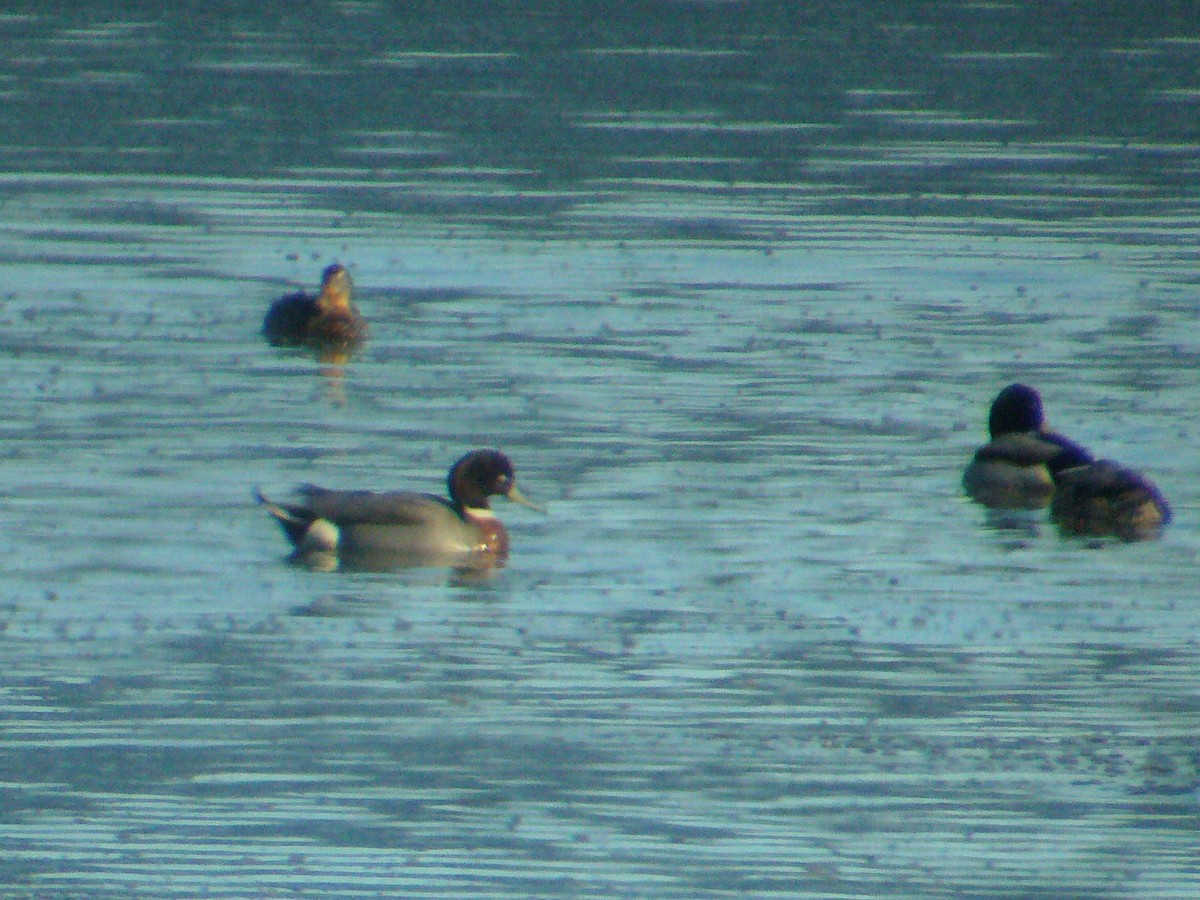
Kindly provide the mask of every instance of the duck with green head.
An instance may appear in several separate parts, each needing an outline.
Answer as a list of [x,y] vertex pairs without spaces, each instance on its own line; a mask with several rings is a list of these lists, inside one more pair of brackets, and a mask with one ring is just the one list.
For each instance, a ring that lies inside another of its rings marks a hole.
[[500,450],[484,449],[470,452],[455,463],[448,474],[448,498],[423,493],[332,490],[311,485],[301,486],[302,504],[276,504],[256,489],[255,497],[279,523],[295,549],[290,560],[318,570],[351,569],[376,571],[407,567],[444,567],[485,572],[505,565],[509,554],[508,532],[490,507],[490,497],[497,495],[540,512],[545,511],[518,491],[512,462]]
[[962,482],[965,493],[973,500],[985,506],[1000,509],[1039,509],[1048,505],[1056,489],[1049,466],[1050,462],[1065,451],[1078,458],[1092,459],[1083,447],[1047,427],[1041,395],[1036,389],[1016,382],[1001,390],[991,404],[988,421],[989,442],[978,448],[963,474]]

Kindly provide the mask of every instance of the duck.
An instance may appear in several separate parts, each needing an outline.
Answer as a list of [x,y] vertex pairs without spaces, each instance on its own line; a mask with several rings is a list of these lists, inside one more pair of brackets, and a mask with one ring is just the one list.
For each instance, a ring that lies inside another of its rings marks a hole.
[[319,292],[315,297],[302,291],[286,295],[278,299],[270,306],[263,322],[262,331],[269,343],[275,346],[304,346],[323,352],[349,352],[366,340],[367,324],[352,304],[353,283],[349,272],[342,264],[334,263],[323,270]]
[[294,548],[289,560],[320,572],[345,569],[378,571],[410,567],[437,567],[487,573],[506,564],[511,546],[507,531],[490,506],[490,497],[498,496],[543,514],[545,509],[525,497],[517,487],[513,465],[505,454],[496,449],[477,449],[466,454],[448,470],[448,497],[408,491],[375,492],[364,490],[338,490],[303,484],[298,490],[304,501],[296,504],[277,504],[256,488],[253,496],[280,525]]
[[1050,518],[1062,534],[1069,537],[1115,537],[1127,543],[1157,538],[1173,517],[1169,505],[1156,485],[1141,473],[1110,459],[1094,460],[1067,451],[1049,465],[1056,486],[1050,508]]
[[962,486],[968,497],[986,507],[997,509],[1042,509],[1049,505],[1055,492],[1055,483],[1048,464],[1065,453],[1072,458],[1091,460],[1091,454],[1080,445],[1049,428],[1046,423],[1042,398],[1036,389],[1022,383],[1013,383],[1000,390],[991,404],[988,421],[989,442],[978,448],[963,473]]

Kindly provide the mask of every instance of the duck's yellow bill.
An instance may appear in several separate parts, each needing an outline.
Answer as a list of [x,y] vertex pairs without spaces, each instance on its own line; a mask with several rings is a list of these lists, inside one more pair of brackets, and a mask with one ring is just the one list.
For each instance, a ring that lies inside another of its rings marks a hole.
[[546,515],[547,510],[542,506],[535,503],[524,496],[514,483],[505,496],[510,501]]

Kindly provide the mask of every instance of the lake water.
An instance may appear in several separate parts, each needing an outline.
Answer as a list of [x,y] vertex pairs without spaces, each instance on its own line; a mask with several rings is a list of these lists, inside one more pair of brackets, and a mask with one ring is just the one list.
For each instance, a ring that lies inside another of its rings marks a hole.
[[[51,2],[0,16],[0,273],[4,586],[0,599],[0,897],[699,897],[1192,898],[1200,891],[1200,603],[1197,598],[1200,359],[1200,22],[1189,5],[892,4],[677,3],[517,5],[341,3],[132,14]],[[283,498],[294,484],[439,490],[450,462],[477,446],[502,447],[548,518],[498,502],[514,541],[510,566],[489,582],[461,582],[437,571],[322,575],[286,566],[284,538],[250,497],[254,484]],[[1090,447],[1150,473],[1172,502],[1177,519],[1158,543],[1095,547],[1059,538],[1039,516],[1003,522],[966,502],[958,484],[996,390],[1017,378],[1042,389],[1053,424]],[[351,268],[372,340],[340,370],[265,345],[258,332],[267,304],[337,259]]]

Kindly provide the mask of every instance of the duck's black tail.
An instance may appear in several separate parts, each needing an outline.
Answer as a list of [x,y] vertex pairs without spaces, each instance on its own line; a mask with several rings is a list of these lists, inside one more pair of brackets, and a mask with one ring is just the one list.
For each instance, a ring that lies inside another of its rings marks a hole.
[[268,513],[279,522],[289,540],[294,544],[298,544],[304,537],[313,521],[313,517],[300,507],[283,506],[271,500],[256,486],[252,493],[257,502],[265,507]]

